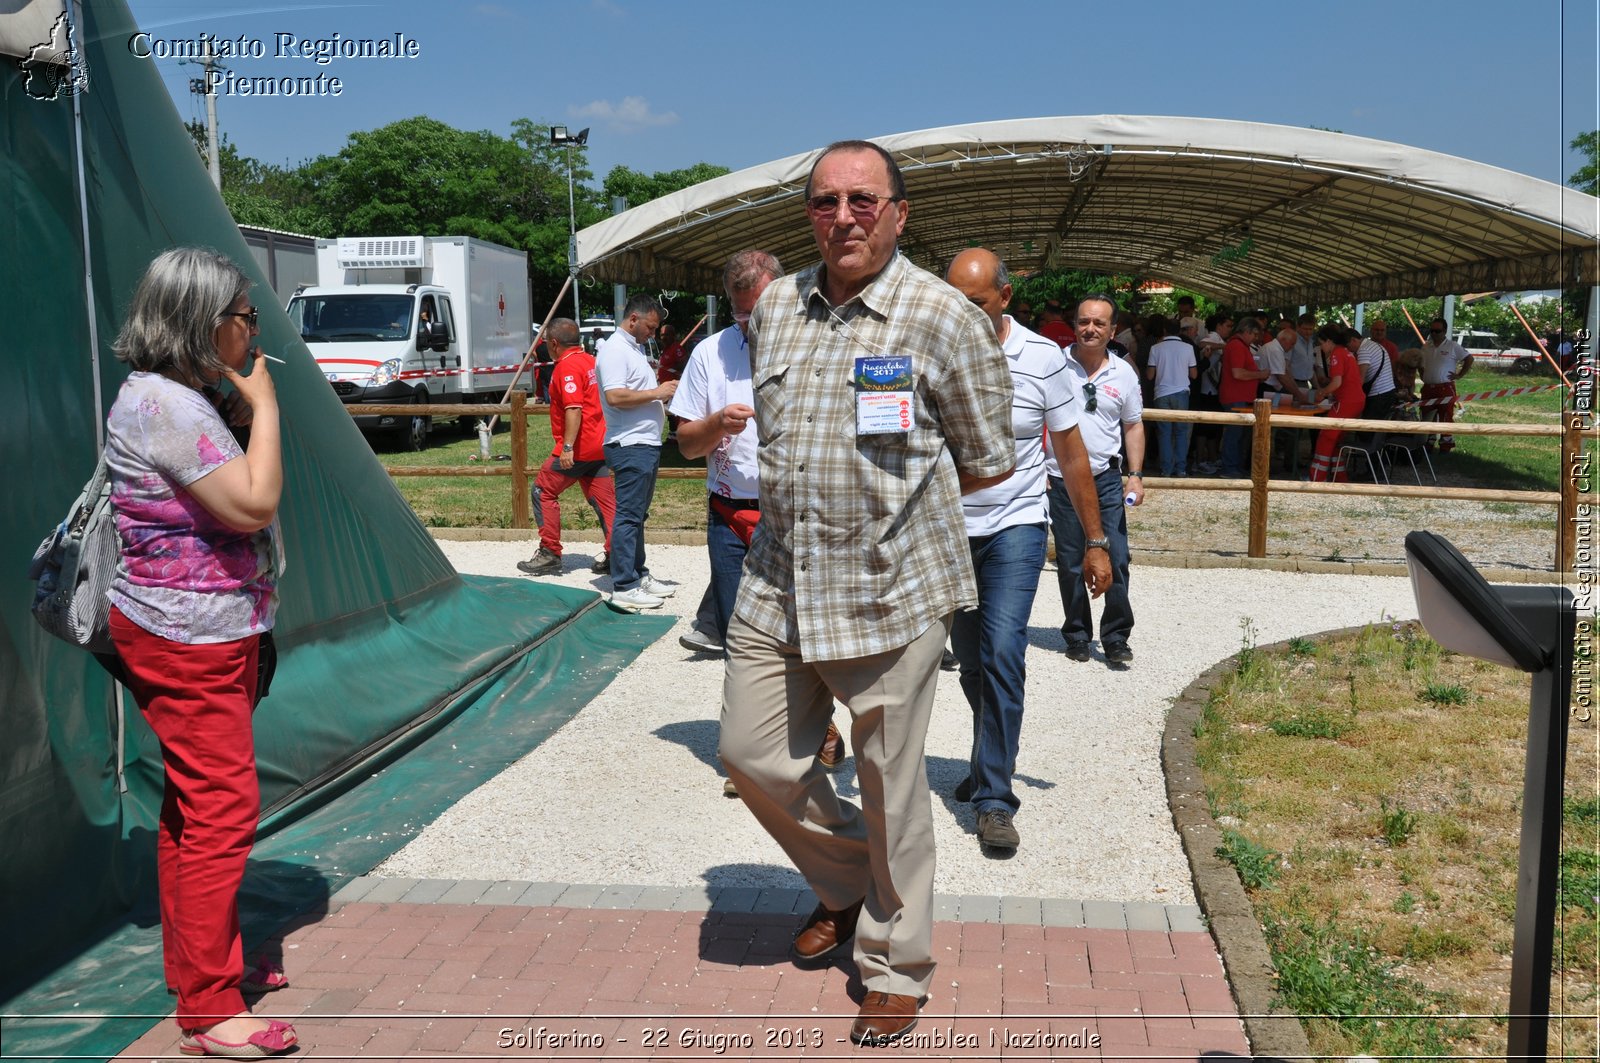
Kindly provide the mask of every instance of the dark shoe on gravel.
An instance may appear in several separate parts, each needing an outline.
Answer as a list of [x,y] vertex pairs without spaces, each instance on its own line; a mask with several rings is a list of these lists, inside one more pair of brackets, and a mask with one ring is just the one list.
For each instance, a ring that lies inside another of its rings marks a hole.
[[977,825],[977,833],[981,844],[988,848],[1000,850],[1016,850],[1020,844],[1020,837],[1014,825],[1011,813],[1003,810],[994,810],[979,814]]

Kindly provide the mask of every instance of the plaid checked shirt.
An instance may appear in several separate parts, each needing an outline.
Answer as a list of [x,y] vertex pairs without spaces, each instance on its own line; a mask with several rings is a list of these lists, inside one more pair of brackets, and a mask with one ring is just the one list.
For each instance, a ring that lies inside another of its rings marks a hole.
[[[1005,357],[986,317],[955,290],[897,254],[858,296],[831,311],[819,287],[822,265],[770,283],[749,323],[759,454],[761,519],[747,555],[736,611],[749,624],[798,648],[807,661],[854,659],[906,646],[939,618],[977,602],[956,472],[991,477],[1012,468],[1016,457],[1011,421],[1013,386]],[[854,375],[857,357],[911,356],[915,421],[907,433],[857,435]]]

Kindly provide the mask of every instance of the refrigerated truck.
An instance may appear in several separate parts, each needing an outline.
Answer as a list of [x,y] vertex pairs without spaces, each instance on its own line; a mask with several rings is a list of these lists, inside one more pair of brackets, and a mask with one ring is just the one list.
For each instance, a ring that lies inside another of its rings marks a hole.
[[[464,236],[325,238],[316,242],[317,284],[302,287],[288,302],[288,314],[342,403],[352,404],[498,403],[530,347],[530,303],[526,253]],[[430,417],[356,416],[355,422],[365,432],[392,433],[403,446],[421,450],[432,426]]]

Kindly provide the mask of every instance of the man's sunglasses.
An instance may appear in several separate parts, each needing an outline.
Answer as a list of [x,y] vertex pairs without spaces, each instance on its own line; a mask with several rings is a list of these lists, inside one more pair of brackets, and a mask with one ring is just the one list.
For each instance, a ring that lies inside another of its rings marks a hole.
[[1092,413],[1096,411],[1097,407],[1097,397],[1096,386],[1091,382],[1086,382],[1083,386],[1083,391],[1085,398],[1084,408],[1086,412]]
[[[852,217],[876,217],[880,202],[898,202],[899,196],[884,196],[863,192],[856,192],[843,197]],[[813,217],[824,218],[836,216],[841,199],[837,194],[825,194],[811,197],[805,203],[807,212]]]
[[242,312],[224,312],[222,316],[240,317],[246,319],[248,326],[252,329],[258,328],[259,318],[259,310],[255,307],[251,307],[248,311]]

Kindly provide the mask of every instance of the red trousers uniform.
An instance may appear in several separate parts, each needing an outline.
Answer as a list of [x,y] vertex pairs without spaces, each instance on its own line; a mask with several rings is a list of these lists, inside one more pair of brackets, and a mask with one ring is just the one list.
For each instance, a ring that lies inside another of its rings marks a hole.
[[[1430,400],[1449,399],[1450,401],[1421,406],[1421,418],[1426,421],[1434,421],[1453,423],[1457,390],[1454,381],[1441,384],[1423,384],[1421,391],[1421,398],[1425,404]],[[1452,450],[1455,445],[1453,435],[1443,434],[1439,437],[1439,448],[1444,451]]]
[[602,460],[575,462],[570,469],[563,469],[558,465],[556,456],[552,455],[543,464],[536,479],[532,493],[532,504],[534,519],[540,530],[541,545],[548,551],[558,557],[562,555],[560,495],[576,483],[597,514],[603,527],[606,551],[609,555],[616,504],[613,478]]
[[[1314,482],[1347,482],[1348,478],[1343,461],[1338,456],[1343,430],[1325,429],[1318,432],[1316,439],[1309,471],[1309,481]],[[1335,405],[1326,416],[1330,419],[1346,419],[1359,418],[1362,411],[1362,404],[1356,404],[1353,409]]]
[[161,745],[165,782],[158,837],[158,878],[165,978],[178,997],[176,1023],[185,1030],[212,1024],[246,1010],[240,987],[244,964],[237,901],[247,857],[254,843],[260,805],[251,720],[256,686],[259,636],[223,643],[187,644],[170,641],[142,629],[113,608],[109,617],[112,638],[129,677],[129,687]]

